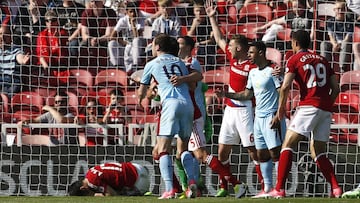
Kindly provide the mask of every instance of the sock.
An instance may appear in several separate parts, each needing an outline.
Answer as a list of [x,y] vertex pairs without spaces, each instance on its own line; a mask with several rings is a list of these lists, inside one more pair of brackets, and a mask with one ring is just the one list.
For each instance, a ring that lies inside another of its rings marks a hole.
[[176,167],[177,165],[177,171],[180,179],[181,187],[182,185],[182,190],[184,191],[186,190],[188,186],[187,182],[188,180],[184,169],[180,159],[175,159]]
[[188,182],[193,182],[195,181],[194,176],[194,170],[193,161],[193,157],[188,151],[184,151],[181,155],[181,161],[187,176],[188,180]]
[[[223,176],[220,176],[220,188],[222,188],[226,190],[228,190],[228,182],[225,178],[225,176],[221,177]],[[231,171],[230,166],[230,160],[226,160],[226,161],[220,163],[226,168],[227,171]]]
[[179,193],[183,191],[181,186],[179,182],[177,177],[176,176],[174,172],[173,175],[173,188],[176,189],[177,192]]
[[167,192],[171,191],[172,190],[173,182],[173,170],[172,161],[168,153],[165,152],[161,154],[159,160],[159,166],[161,174],[162,177],[165,183],[165,188]]
[[273,160],[275,171],[275,176],[276,174],[275,178],[276,176],[277,178],[278,172],[279,161],[275,161],[275,163]]
[[197,183],[199,182],[200,170],[200,164],[198,160],[194,157],[193,158],[194,174],[194,179],[196,182]]
[[270,192],[270,191],[272,187],[272,174],[273,164],[271,159],[265,162],[260,162],[260,166],[261,172],[263,176],[264,188],[264,192]]
[[279,191],[285,188],[285,183],[288,175],[291,169],[292,163],[293,150],[290,148],[285,148],[281,150],[279,161],[278,170],[277,183],[275,188],[278,192]]
[[255,161],[254,160],[255,168],[258,178],[258,181],[261,185],[261,189],[264,190],[264,184],[263,177],[261,171],[259,162]]
[[340,187],[339,186],[335,175],[333,166],[329,160],[325,155],[326,154],[319,154],[315,159],[315,161],[318,167],[323,174],[326,179],[330,184],[332,189]]

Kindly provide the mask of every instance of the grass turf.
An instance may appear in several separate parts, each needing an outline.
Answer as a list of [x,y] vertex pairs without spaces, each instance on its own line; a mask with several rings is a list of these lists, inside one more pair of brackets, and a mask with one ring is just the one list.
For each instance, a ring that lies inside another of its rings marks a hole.
[[234,202],[249,203],[302,203],[322,203],[326,201],[326,203],[345,203],[360,202],[360,199],[341,199],[319,198],[295,198],[273,199],[254,199],[248,198],[236,199],[233,197],[220,198],[208,197],[202,197],[194,199],[183,199],[159,200],[154,196],[150,197],[146,196],[142,197],[126,197],[122,196],[114,197],[54,197],[48,196],[30,197],[26,197],[4,196],[0,198],[0,202],[3,203],[50,203],[113,203],[156,203],[160,202],[185,203],[216,203],[223,202],[230,203]]

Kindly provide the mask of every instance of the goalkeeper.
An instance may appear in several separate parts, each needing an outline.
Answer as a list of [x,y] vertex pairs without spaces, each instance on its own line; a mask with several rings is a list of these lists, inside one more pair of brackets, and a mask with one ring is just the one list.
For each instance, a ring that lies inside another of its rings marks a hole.
[[88,170],[84,178],[77,181],[71,184],[68,189],[68,196],[115,196],[120,195],[133,196],[137,196],[144,195],[144,193],[148,192],[150,185],[150,179],[149,172],[147,168],[138,164],[129,162],[118,163],[114,162],[110,162],[94,166]]

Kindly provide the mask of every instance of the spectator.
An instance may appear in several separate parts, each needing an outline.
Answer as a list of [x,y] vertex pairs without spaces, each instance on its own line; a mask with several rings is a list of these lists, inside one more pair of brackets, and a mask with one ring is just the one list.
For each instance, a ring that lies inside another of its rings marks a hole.
[[277,168],[282,142],[285,136],[286,124],[284,119],[282,119],[280,124],[274,129],[270,128],[269,124],[277,110],[279,97],[278,90],[280,87],[280,82],[276,77],[272,75],[274,65],[266,59],[266,47],[265,43],[260,41],[251,43],[248,53],[250,60],[257,65],[257,68],[252,69],[249,74],[246,89],[239,93],[230,93],[221,91],[217,92],[218,96],[242,101],[251,99],[255,96],[256,103],[254,125],[254,132],[255,146],[257,150],[257,155],[260,161],[261,173],[263,177],[264,188],[260,193],[252,198],[266,198],[273,187],[273,183],[272,179],[273,175],[273,163],[275,163],[275,169],[277,172]]
[[[77,120],[77,123],[82,125],[90,123],[103,123],[102,106],[98,105],[95,99],[92,99],[87,102],[86,106],[83,111],[83,113],[74,120]],[[86,146],[94,146],[103,145],[103,142],[104,136],[102,128],[85,127],[85,131],[86,141]]]
[[[352,47],[354,55],[354,63],[353,70],[360,70],[360,44],[359,42],[355,42]],[[347,6],[356,16],[357,22],[360,22],[360,1],[346,0]]]
[[[124,103],[124,95],[121,90],[115,89],[110,92],[110,102],[108,106],[105,111],[103,119],[103,123],[110,124],[123,124],[125,130],[125,126],[132,121],[131,115],[130,111],[126,107]],[[109,135],[117,136],[120,133],[116,131],[118,130],[113,129],[109,129],[108,132]],[[116,143],[113,137],[109,141],[110,144],[114,144]]]
[[[79,56],[78,55],[79,46],[79,42],[81,35],[81,20],[80,18],[85,8],[84,6],[78,3],[73,0],[63,0],[62,4],[57,6],[55,9],[58,15],[59,21],[59,26],[64,29],[68,31],[69,36],[68,40],[69,46],[69,52],[70,56],[75,57]],[[71,60],[69,61],[73,64],[70,65],[77,65],[75,62],[78,60]]]
[[329,41],[322,41],[320,45],[320,49],[321,53],[320,54],[325,57],[329,61],[333,61],[332,53],[339,53],[339,64],[340,72],[344,71],[348,71],[350,68],[351,59],[352,51],[352,38],[354,30],[354,22],[346,15],[347,11],[346,3],[341,0],[337,0],[334,9],[335,13],[335,17],[330,18],[326,23],[326,30],[329,37]]
[[313,21],[313,13],[307,9],[307,0],[293,0],[292,3],[292,10],[290,11],[284,16],[273,20],[260,27],[256,28],[255,31],[258,32],[263,30],[267,30],[262,38],[262,41],[267,42],[275,40],[278,32],[284,29],[284,25],[290,28],[294,31],[301,29],[311,32],[311,37],[313,40],[315,33],[315,24]]
[[55,97],[54,107],[47,105],[43,106],[42,110],[47,112],[33,119],[25,120],[18,122],[19,126],[21,127],[30,123],[45,123],[54,124],[54,128],[49,129],[51,145],[68,144],[76,144],[78,143],[76,135],[77,135],[76,129],[66,128],[56,128],[56,124],[65,123],[70,123],[68,124],[74,123],[74,115],[70,112],[68,104],[68,95],[64,92],[58,92]]
[[13,27],[12,29],[14,37],[14,44],[18,46],[22,46],[23,50],[30,51],[35,50],[36,38],[38,36],[39,32],[46,28],[45,21],[44,17],[47,10],[47,8],[51,8],[55,6],[55,3],[51,0],[30,0],[26,3],[22,4],[18,11],[17,15],[14,21]]
[[330,183],[330,190],[329,197],[340,197],[343,192],[336,179],[333,165],[326,156],[326,148],[330,133],[331,115],[334,103],[340,91],[336,76],[333,70],[325,58],[317,54],[306,51],[310,45],[311,40],[308,32],[301,30],[292,33],[292,47],[294,55],[288,60],[286,67],[287,72],[280,90],[279,105],[278,110],[271,123],[274,129],[285,116],[286,108],[286,102],[289,91],[295,79],[299,86],[301,98],[299,105],[287,130],[285,139],[282,148],[279,161],[277,181],[276,187],[268,194],[272,197],[277,198],[285,197],[285,186],[286,180],[291,168],[293,153],[299,141],[306,139],[310,141],[310,147],[311,156],[327,181]]
[[212,35],[212,30],[211,25],[209,19],[206,15],[204,4],[204,0],[195,0],[193,6],[193,10],[195,17],[188,23],[192,25],[188,31],[187,30],[187,35],[191,37],[196,37],[197,45],[197,56],[201,62],[202,60],[206,66],[205,69],[208,70],[214,69],[216,49],[216,44],[214,39]]
[[[229,157],[231,152],[232,146],[239,143],[241,139],[242,144],[247,150],[252,160],[254,160],[259,179],[261,179],[260,165],[259,165],[254,142],[253,139],[253,107],[251,99],[244,101],[239,101],[228,99],[226,101],[227,106],[225,110],[219,136],[219,150],[218,148],[219,159],[224,166],[230,169],[230,161]],[[247,79],[250,69],[257,67],[251,63],[248,59],[247,53],[248,49],[248,41],[244,35],[234,35],[228,44],[221,32],[215,18],[216,11],[214,6],[212,0],[206,0],[206,12],[210,19],[214,34],[214,37],[217,44],[226,54],[230,61],[231,68],[230,69],[229,92],[242,92],[245,88]],[[220,181],[220,190],[217,192],[216,197],[224,197],[228,195],[228,181],[223,177]]]
[[[111,35],[112,41],[109,42],[108,46],[110,61],[114,66],[120,65],[124,65],[126,72],[130,73],[136,71],[138,66],[143,64],[144,60],[146,41],[143,37],[144,25],[144,19],[139,16],[139,11],[135,2],[128,2],[126,9],[126,15],[119,19]],[[120,59],[124,59],[123,60],[122,64]]]
[[46,28],[39,33],[37,40],[37,45],[36,52],[38,59],[38,63],[42,68],[45,74],[57,77],[62,83],[67,83],[68,77],[70,75],[68,65],[69,67],[68,60],[68,33],[64,28],[59,27],[57,15],[54,10],[48,10],[45,15],[46,24]]
[[152,25],[152,36],[154,37],[161,33],[167,34],[171,36],[176,38],[180,35],[181,23],[179,19],[176,15],[174,11],[173,0],[159,0],[158,3],[158,7],[161,14],[161,16],[157,17],[154,21]]
[[169,80],[171,76],[188,75],[188,71],[185,65],[179,58],[175,57],[179,51],[179,46],[176,40],[168,35],[160,34],[152,42],[153,55],[157,57],[145,65],[144,72],[138,92],[139,105],[145,97],[148,87],[153,76],[158,83],[158,87],[162,105],[159,130],[159,135],[157,139],[157,151],[153,153],[159,155],[159,164],[161,176],[165,182],[165,191],[159,199],[167,199],[174,198],[175,194],[173,186],[173,169],[171,155],[171,141],[177,133],[178,139],[177,152],[181,154],[181,160],[187,174],[189,182],[189,188],[188,197],[195,197],[197,190],[196,182],[194,178],[193,157],[185,148],[192,130],[192,123],[194,110],[189,92],[189,88],[187,84],[182,84],[175,87]]
[[22,80],[21,79],[21,66],[29,63],[30,58],[29,54],[25,54],[20,48],[15,48],[15,49],[11,47],[11,35],[3,33],[6,28],[2,25],[0,28],[0,75],[1,73],[0,82],[0,92],[6,93],[9,98],[10,98],[16,93],[21,91]]
[[[80,65],[100,65],[107,66],[107,50],[109,37],[113,30],[116,24],[117,16],[114,10],[110,8],[104,7],[104,0],[90,0],[90,8],[86,9],[82,14],[81,21],[81,32],[82,40],[80,48]],[[83,57],[87,57],[84,60]]]
[[71,196],[108,196],[127,195],[129,196],[142,195],[148,191],[150,186],[150,176],[149,172],[147,168],[139,164],[128,162],[117,163],[113,162],[108,162],[103,164],[94,166],[87,171],[84,178],[73,183],[69,186],[68,193]]

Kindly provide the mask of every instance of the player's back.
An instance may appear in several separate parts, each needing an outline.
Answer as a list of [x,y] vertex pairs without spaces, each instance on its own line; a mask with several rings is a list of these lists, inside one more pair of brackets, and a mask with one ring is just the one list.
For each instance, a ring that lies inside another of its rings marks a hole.
[[177,75],[179,76],[184,75],[188,75],[189,73],[184,63],[179,58],[169,54],[163,54],[154,59],[147,64],[146,64],[143,75],[141,83],[145,84],[149,83],[152,75],[158,84],[158,92],[162,101],[169,98],[173,98],[190,101],[189,88],[186,83],[176,86],[173,85],[170,81],[171,75]]
[[330,79],[334,74],[334,72],[325,58],[317,54],[306,51],[301,51],[294,55],[289,59],[287,64],[286,71],[291,72],[296,74],[295,79],[299,86],[301,96],[299,106],[306,106],[310,105],[324,110],[331,111],[332,107],[331,99],[329,93],[331,88],[330,83]]

